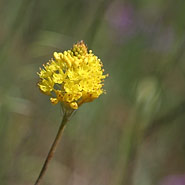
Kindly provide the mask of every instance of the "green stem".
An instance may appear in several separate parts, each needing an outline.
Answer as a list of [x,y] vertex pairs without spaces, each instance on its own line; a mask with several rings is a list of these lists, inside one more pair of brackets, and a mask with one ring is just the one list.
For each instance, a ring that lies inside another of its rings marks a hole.
[[55,139],[52,145],[45,161],[43,166],[37,179],[34,185],[39,185],[47,169],[49,163],[51,159],[52,159],[55,152],[58,144],[61,139],[63,131],[64,131],[64,129],[69,117],[68,116],[67,114],[64,114],[61,124]]

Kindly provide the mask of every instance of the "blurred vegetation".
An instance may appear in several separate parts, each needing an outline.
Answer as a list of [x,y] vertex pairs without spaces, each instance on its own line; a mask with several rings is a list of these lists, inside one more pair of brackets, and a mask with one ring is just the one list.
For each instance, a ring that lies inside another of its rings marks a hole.
[[64,133],[63,139],[49,168],[42,184],[49,185],[133,185],[166,185],[181,181],[181,185],[185,185],[185,123],[185,54],[185,1],[175,0],[164,1],[160,0],[151,1],[125,0],[99,0],[95,1],[79,0],[55,0],[51,1],[35,0],[30,1],[26,0],[0,0],[0,7],[0,123],[0,185],[7,185],[32,185],[36,179],[52,142],[58,129],[61,119],[60,107],[51,105],[47,97],[41,94],[36,85],[38,78],[36,73],[41,65],[50,59],[54,51],[60,51],[71,48],[72,44],[80,40],[84,40],[88,46],[103,61],[105,70],[111,75],[105,82],[106,95],[102,95],[99,99],[91,103],[83,105],[69,123]]

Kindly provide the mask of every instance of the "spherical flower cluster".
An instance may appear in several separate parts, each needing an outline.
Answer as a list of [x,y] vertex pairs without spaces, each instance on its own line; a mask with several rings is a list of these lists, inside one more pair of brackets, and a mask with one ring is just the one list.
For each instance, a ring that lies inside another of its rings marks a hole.
[[82,40],[76,44],[74,44],[72,49],[65,51],[61,53],[54,52],[54,57],[45,65],[43,67],[38,74],[40,78],[38,85],[41,91],[45,94],[51,96],[50,100],[52,104],[56,104],[60,102],[65,105],[73,109],[77,109],[82,104],[86,102],[90,102],[99,97],[102,93],[106,92],[102,88],[103,84],[103,80],[108,76],[103,74],[102,63],[98,57],[93,54],[91,50],[88,51],[87,47]]

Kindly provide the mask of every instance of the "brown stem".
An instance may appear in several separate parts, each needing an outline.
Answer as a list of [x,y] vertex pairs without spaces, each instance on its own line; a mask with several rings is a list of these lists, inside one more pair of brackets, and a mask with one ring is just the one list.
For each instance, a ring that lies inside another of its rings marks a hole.
[[44,164],[36,181],[34,185],[39,185],[41,180],[45,173],[47,169],[49,163],[51,159],[52,159],[57,147],[57,145],[61,139],[62,135],[63,132],[66,124],[68,120],[68,116],[65,114],[64,114],[61,124],[55,139],[51,147],[46,159]]

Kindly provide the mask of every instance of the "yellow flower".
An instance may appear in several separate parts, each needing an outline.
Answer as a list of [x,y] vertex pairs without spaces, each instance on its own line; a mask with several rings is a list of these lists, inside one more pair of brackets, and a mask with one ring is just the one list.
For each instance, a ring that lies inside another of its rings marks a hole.
[[38,85],[41,91],[45,94],[51,96],[50,100],[52,104],[56,104],[60,102],[69,107],[73,109],[78,109],[79,106],[86,102],[90,102],[99,97],[102,93],[106,92],[102,89],[103,85],[103,80],[109,75],[104,75],[102,67],[103,65],[101,61],[98,57],[93,54],[91,50],[88,51],[87,47],[83,41],[74,44],[72,49],[65,51],[61,53],[54,52],[54,59],[52,59],[45,65],[43,67],[38,74],[40,78]]

